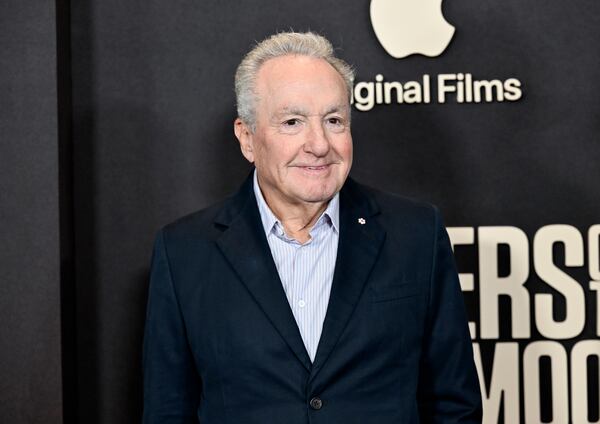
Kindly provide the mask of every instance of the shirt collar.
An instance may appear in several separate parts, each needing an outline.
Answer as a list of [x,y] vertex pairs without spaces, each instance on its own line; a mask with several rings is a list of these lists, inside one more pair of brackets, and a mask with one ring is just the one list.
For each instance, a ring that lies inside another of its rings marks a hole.
[[[272,232],[277,223],[281,227],[281,224],[279,220],[271,210],[263,196],[257,178],[257,171],[255,168],[253,175],[253,187],[258,206],[263,227],[267,236]],[[330,201],[326,209],[316,222],[313,228],[320,224],[324,219],[328,218],[327,222],[331,225],[335,231],[339,234],[339,193],[338,191]]]

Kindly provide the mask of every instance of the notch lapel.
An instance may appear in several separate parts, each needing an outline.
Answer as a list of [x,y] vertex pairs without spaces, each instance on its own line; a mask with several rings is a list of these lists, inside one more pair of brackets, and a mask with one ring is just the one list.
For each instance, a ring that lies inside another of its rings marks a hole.
[[313,380],[331,353],[348,322],[361,295],[364,286],[378,257],[381,246],[385,238],[385,231],[373,217],[379,213],[377,205],[360,190],[354,181],[349,178],[340,194],[340,234],[337,257],[329,302],[318,347],[309,382]]
[[312,366],[279,277],[261,222],[260,216],[253,190],[252,179],[250,176],[240,190],[223,208],[216,220],[217,224],[228,227],[217,241],[218,246],[250,293],[301,363],[309,372]]

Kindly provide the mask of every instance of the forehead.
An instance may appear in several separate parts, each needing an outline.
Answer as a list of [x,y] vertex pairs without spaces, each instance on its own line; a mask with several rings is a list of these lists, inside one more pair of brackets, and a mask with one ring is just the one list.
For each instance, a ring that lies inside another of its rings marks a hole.
[[259,70],[256,81],[256,90],[259,100],[259,109],[263,107],[272,108],[287,108],[297,106],[326,108],[336,105],[348,103],[345,82],[339,73],[326,60],[306,56],[289,55],[270,59],[265,62]]

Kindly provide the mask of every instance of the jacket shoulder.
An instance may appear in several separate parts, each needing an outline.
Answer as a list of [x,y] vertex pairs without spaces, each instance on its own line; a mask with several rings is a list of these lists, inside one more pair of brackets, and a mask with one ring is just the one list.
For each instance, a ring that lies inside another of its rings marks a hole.
[[222,233],[214,221],[228,199],[224,199],[205,208],[185,215],[166,225],[161,230],[167,239],[180,239],[213,239]]

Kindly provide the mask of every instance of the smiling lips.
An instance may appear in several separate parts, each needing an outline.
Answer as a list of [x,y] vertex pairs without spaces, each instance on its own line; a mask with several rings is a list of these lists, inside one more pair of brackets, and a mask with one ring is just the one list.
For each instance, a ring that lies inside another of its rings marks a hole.
[[332,165],[336,163],[335,162],[331,162],[329,163],[312,165],[306,164],[294,164],[291,166],[303,169],[314,170],[323,170],[328,168]]
[[331,164],[326,164],[324,165],[315,165],[311,166],[305,165],[297,165],[296,167],[302,171],[307,174],[316,174],[318,175],[328,171],[330,168]]

